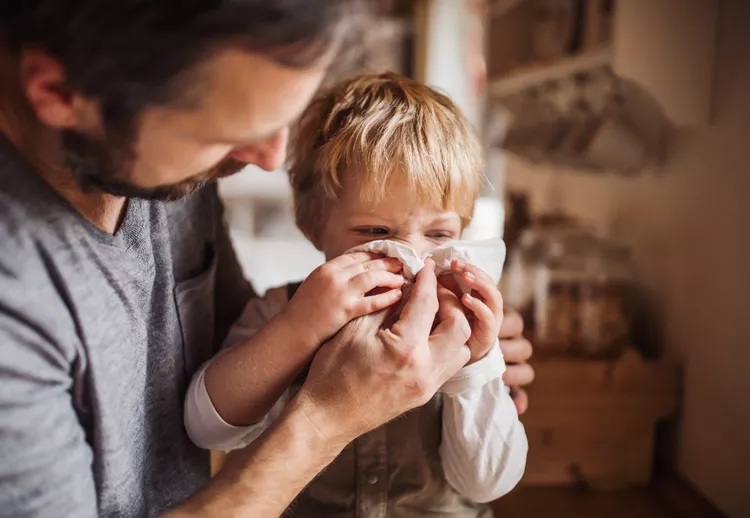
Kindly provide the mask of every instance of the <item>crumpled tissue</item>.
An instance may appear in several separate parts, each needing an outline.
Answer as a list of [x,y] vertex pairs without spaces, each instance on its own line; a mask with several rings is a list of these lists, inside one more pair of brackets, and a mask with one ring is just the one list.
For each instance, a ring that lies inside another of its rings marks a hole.
[[[478,267],[490,276],[496,284],[500,281],[507,248],[502,240],[462,241],[454,241],[440,246],[421,258],[412,247],[400,242],[389,240],[375,240],[351,249],[347,253],[362,251],[380,254],[400,260],[404,267],[403,274],[409,280],[413,280],[417,274],[424,266],[424,260],[430,258],[435,262],[437,275],[451,273],[451,265],[454,260],[462,259],[468,263]],[[463,291],[467,293],[472,291],[460,282],[460,276],[454,276]]]

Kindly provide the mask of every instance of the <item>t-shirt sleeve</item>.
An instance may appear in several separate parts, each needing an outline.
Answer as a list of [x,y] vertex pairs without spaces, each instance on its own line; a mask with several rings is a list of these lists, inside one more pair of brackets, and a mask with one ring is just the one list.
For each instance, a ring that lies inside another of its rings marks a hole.
[[76,367],[56,343],[43,322],[44,316],[34,311],[31,297],[27,295],[29,287],[16,282],[0,269],[0,357],[0,516],[29,517],[58,517],[62,516],[93,517],[97,516],[97,499],[92,470],[92,453],[73,405],[74,390],[72,372]]

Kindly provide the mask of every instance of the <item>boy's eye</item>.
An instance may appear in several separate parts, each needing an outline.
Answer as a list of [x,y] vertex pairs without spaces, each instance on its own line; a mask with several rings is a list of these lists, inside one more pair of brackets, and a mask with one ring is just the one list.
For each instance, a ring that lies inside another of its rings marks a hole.
[[453,238],[453,234],[449,232],[438,231],[430,233],[426,236],[431,239],[446,240],[454,239]]
[[363,227],[355,229],[358,233],[368,236],[385,236],[389,234],[389,229],[382,227]]

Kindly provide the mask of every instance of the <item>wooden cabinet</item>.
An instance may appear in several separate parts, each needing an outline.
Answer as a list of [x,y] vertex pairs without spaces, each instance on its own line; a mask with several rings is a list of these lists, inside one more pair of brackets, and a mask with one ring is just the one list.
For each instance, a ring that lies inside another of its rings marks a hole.
[[530,408],[522,418],[529,441],[529,456],[523,485],[583,485],[595,488],[614,488],[647,484],[651,479],[654,454],[654,441],[657,422],[675,414],[680,400],[679,370],[671,363],[644,360],[636,351],[630,349],[617,361],[596,361],[556,357],[538,358],[533,361],[537,379],[529,389]]

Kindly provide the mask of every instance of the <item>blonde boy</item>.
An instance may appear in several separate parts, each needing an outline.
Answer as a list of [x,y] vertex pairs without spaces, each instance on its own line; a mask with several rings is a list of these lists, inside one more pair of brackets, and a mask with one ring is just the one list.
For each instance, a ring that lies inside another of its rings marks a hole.
[[[421,256],[448,242],[461,238],[484,180],[480,146],[461,114],[448,98],[417,82],[392,74],[359,76],[342,82],[317,97],[303,115],[292,146],[290,174],[298,226],[328,260],[301,284],[269,290],[264,298],[251,301],[229,335],[224,352],[200,370],[191,383],[186,406],[186,427],[199,447],[228,450],[243,447],[256,439],[294,396],[317,349],[352,318],[396,305],[403,296],[402,265],[397,260],[347,251],[370,241],[386,239],[409,245]],[[505,365],[496,341],[502,318],[502,300],[491,278],[474,266],[458,261],[451,268],[473,292],[460,298],[471,317],[470,362],[429,403],[355,440],[300,496],[285,515],[311,517],[409,517],[428,516],[477,517],[492,516],[485,503],[500,497],[515,486],[525,467],[527,442],[514,405],[500,379]]]

